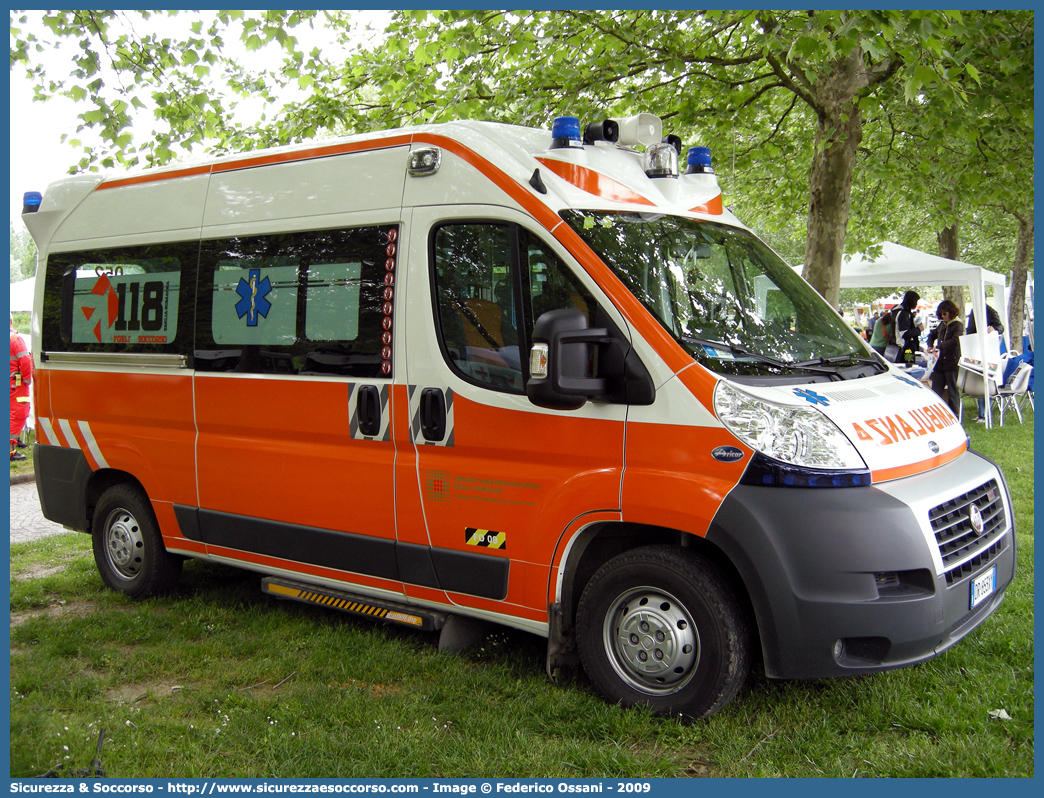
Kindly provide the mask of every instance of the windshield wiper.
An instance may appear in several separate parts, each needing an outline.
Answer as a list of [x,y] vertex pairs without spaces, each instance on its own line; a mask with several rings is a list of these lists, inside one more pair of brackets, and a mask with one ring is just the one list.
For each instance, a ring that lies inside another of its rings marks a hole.
[[818,361],[814,361],[798,363],[789,363],[756,353],[734,344],[728,342],[708,339],[703,339],[683,334],[679,336],[683,342],[715,348],[725,348],[735,355],[750,358],[758,362],[778,368],[788,370],[798,370],[827,375],[831,377],[840,377],[836,369],[826,368],[816,368]]
[[825,366],[837,363],[850,362],[858,364],[864,364],[873,365],[880,371],[888,369],[878,359],[869,357],[860,356],[854,353],[849,354],[839,355],[827,357],[822,357],[804,361],[795,362],[793,365],[797,367],[818,366]]
[[778,360],[756,353],[752,352],[737,345],[728,342],[709,339],[704,339],[683,334],[679,336],[683,342],[714,348],[725,348],[735,355],[751,358],[759,362],[782,368],[787,368],[788,364]]

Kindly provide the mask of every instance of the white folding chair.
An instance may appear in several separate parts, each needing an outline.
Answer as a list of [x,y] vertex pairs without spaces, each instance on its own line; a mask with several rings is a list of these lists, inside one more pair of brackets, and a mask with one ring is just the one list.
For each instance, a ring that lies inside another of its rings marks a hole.
[[1019,402],[1020,398],[1028,394],[1029,381],[1034,367],[1024,362],[1018,365],[1004,384],[997,390],[998,403],[1000,411],[1000,422],[1003,427],[1005,410],[1014,409],[1021,424],[1023,420]]
[[963,421],[963,397],[985,400],[986,409],[985,416],[987,427],[992,427],[992,402],[998,398],[998,379],[1000,370],[987,368],[986,378],[983,377],[982,364],[974,364],[963,358],[959,364],[957,386],[962,398],[960,405],[959,420]]
[[[1001,384],[1007,358],[1011,353],[1000,353],[1001,342],[999,334],[993,332],[986,335],[986,351],[983,353],[978,336],[974,334],[962,336],[960,340],[961,358],[959,362],[958,379],[958,386],[962,395],[977,399],[983,399],[986,405],[985,420],[987,428],[992,427],[992,405],[991,400],[996,399],[998,390]],[[963,419],[963,400],[958,418]],[[984,365],[986,378],[984,379]]]

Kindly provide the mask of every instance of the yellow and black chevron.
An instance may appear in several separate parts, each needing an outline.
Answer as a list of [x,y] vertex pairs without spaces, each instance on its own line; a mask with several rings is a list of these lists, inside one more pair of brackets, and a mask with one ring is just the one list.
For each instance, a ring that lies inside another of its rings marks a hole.
[[470,545],[502,550],[506,550],[506,533],[486,529],[466,528],[465,533],[466,544]]
[[349,596],[340,596],[334,593],[315,590],[291,584],[280,583],[266,578],[263,582],[263,590],[279,597],[325,606],[345,612],[421,628],[425,625],[423,617],[398,610],[363,602]]

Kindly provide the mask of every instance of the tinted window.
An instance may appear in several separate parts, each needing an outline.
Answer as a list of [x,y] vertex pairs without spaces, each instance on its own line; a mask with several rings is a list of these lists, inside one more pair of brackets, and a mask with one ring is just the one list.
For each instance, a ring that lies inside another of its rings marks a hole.
[[433,282],[442,346],[450,365],[466,379],[491,388],[522,394],[528,367],[525,355],[535,319],[548,310],[571,307],[581,309],[591,320],[595,307],[592,296],[576,281],[559,259],[533,235],[516,226],[492,223],[445,225],[434,231],[432,246]]
[[397,228],[376,227],[243,237],[202,242],[199,313],[195,362],[196,369],[254,373],[333,374],[361,377],[390,377],[392,373],[392,313],[394,305]]
[[618,213],[566,210],[561,215],[616,274],[625,285],[692,356],[716,372],[735,375],[807,377],[808,371],[825,374],[823,361],[877,371],[875,361],[867,362],[868,350],[835,310],[764,244],[748,232],[725,225],[657,214]]
[[43,315],[43,347],[44,351],[191,354],[193,308],[198,242],[187,242],[81,251],[52,254],[47,261]]

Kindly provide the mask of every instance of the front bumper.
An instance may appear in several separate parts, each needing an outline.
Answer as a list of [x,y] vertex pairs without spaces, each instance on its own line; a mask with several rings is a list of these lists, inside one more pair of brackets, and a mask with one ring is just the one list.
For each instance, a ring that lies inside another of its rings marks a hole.
[[[997,466],[970,451],[953,462],[923,474],[866,488],[810,489],[739,486],[730,493],[716,515],[707,536],[737,567],[752,601],[761,637],[766,674],[774,678],[815,678],[872,672],[924,661],[947,649],[975,628],[998,607],[1014,574],[1016,555],[1014,515],[1008,489]],[[971,608],[971,582],[997,567],[993,594]],[[981,535],[973,530],[969,517],[971,505],[978,506],[987,523]]]

